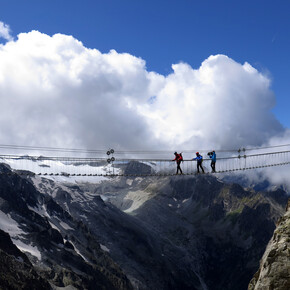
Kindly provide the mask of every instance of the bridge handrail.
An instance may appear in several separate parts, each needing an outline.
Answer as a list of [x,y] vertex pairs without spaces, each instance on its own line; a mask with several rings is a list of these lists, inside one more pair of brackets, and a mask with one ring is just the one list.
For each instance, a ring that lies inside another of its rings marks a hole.
[[[68,157],[46,156],[24,155],[0,155],[0,159],[26,159],[38,161],[60,161],[83,162],[103,162],[108,159],[105,157]],[[226,157],[217,157],[217,160],[223,160],[238,159],[254,157],[270,155],[281,154],[286,153],[290,153],[290,150],[285,151],[268,152],[253,154],[244,154]],[[171,162],[173,159],[167,159],[137,158],[117,158],[116,161],[121,162],[128,162],[132,161],[141,162]],[[192,159],[185,159],[182,161],[192,161]],[[209,158],[204,158],[204,160],[212,160]]]

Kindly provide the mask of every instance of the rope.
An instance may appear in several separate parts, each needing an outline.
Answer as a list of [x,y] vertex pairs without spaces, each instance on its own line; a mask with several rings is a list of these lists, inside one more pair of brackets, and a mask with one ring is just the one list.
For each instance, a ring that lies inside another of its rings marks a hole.
[[[161,174],[82,174],[52,173],[43,173],[23,172],[19,171],[19,173],[16,169],[15,171],[7,173],[0,172],[1,175],[13,175],[17,174],[18,175],[33,176],[37,175],[46,176],[63,176],[67,177],[80,176],[93,176],[112,177],[116,177],[120,176],[129,177],[138,177],[159,176],[176,176],[176,174],[170,173],[172,174],[167,173]],[[217,171],[214,173],[210,173],[208,172],[202,173],[202,175],[207,174],[215,174],[231,172],[237,171],[241,171],[257,169],[261,168],[272,167],[281,166],[290,164],[290,162],[284,162],[280,163],[277,163],[269,165],[257,166],[255,166],[237,169],[233,169]],[[185,174],[181,174],[183,175],[197,175],[197,173],[185,173]],[[179,173],[178,176],[182,176]]]
[[[15,172],[22,175],[64,176],[108,176],[112,177],[117,176],[172,176],[175,171],[175,162],[167,159],[152,159],[145,158],[141,159],[87,158],[79,157],[31,156],[27,155],[23,156],[17,155],[0,155],[0,159],[11,165]],[[290,164],[290,150],[286,151],[282,151],[262,153],[238,155],[226,157],[217,158],[216,169],[216,173],[241,171],[276,166],[280,166]],[[130,162],[138,162],[151,167],[156,173],[144,174],[133,174],[125,175],[121,173],[121,169],[127,166]],[[181,165],[184,175],[194,175],[194,164],[192,159],[187,159]],[[210,161],[210,158],[205,158],[204,161]],[[204,166],[207,171],[208,169],[206,166]],[[32,170],[32,173],[27,172]]]
[[[1,172],[0,174],[4,174],[11,175],[15,174],[29,176],[41,175],[42,176],[63,176],[67,177],[80,176],[91,176],[110,177],[125,176],[129,177],[133,177],[164,176],[174,176],[177,174],[169,173],[165,173],[165,172],[161,174],[156,173],[152,174],[115,174],[113,171],[113,174],[81,174],[59,173],[41,173],[26,172],[23,170],[14,170],[14,172],[9,173],[5,173]],[[258,169],[262,168],[280,166],[289,165],[290,161],[286,162],[276,163],[265,165],[253,166],[247,167],[230,169],[222,170],[218,170],[214,173],[208,173],[210,172],[203,173],[206,174],[215,174],[231,172]],[[192,173],[186,173],[181,175],[196,175],[196,173],[190,172]]]
[[[15,150],[42,151],[51,152],[81,153],[92,154],[102,154],[107,151],[104,149],[88,149],[72,148],[50,147],[35,146],[21,145],[15,145],[9,144],[11,145],[0,144],[0,148],[10,150],[12,149]],[[290,144],[281,144],[279,145],[268,146],[262,147],[250,147],[238,148],[220,149],[215,151],[219,153],[243,152],[253,150],[259,150],[275,148],[284,147],[290,147]],[[113,153],[118,155],[127,154],[165,154],[172,153],[174,150],[127,150],[121,151],[123,150],[118,150]],[[177,150],[175,151],[186,153],[193,153],[198,151],[201,152],[208,152],[213,150],[211,149],[207,150],[203,149],[204,150],[196,149],[189,149],[185,150]]]

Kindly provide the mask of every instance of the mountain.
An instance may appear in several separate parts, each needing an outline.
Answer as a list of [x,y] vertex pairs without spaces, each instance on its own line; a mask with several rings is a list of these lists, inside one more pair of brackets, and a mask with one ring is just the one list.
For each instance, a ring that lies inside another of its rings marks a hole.
[[1,289],[36,289],[34,290],[51,289],[49,283],[38,274],[25,254],[18,249],[12,242],[8,234],[1,230],[0,231],[0,274],[1,272],[0,281]]
[[[30,281],[45,281],[48,287],[73,287],[77,289],[242,289],[246,289],[249,282],[259,267],[259,262],[275,229],[275,224],[283,214],[287,200],[287,194],[281,189],[265,192],[259,192],[244,188],[237,184],[224,182],[211,175],[153,177],[108,177],[100,179],[92,178],[90,182],[72,182],[70,178],[46,177],[18,174],[2,164],[0,168],[0,211],[1,217],[0,228],[10,235],[11,241],[9,248],[17,247],[27,259],[1,248],[4,254],[9,256],[15,263],[27,264],[26,272],[33,273]],[[149,165],[133,163],[122,169],[128,173],[137,172],[152,172]],[[19,283],[26,283],[23,279],[19,279]]]
[[275,222],[283,212],[283,207],[287,201],[287,195],[282,191],[264,193],[246,190],[236,184],[225,184],[214,177],[201,175],[193,177],[186,176],[182,177],[159,178],[143,179],[139,178],[127,180],[130,189],[121,191],[113,186],[109,188],[107,184],[103,191],[99,186],[97,193],[106,196],[115,205],[138,219],[143,226],[167,239],[162,247],[167,256],[175,259],[175,263],[180,270],[186,261],[190,264],[185,267],[197,274],[203,286],[209,289],[246,289],[249,281],[258,267],[258,263],[275,228]]
[[286,290],[290,289],[290,200],[289,200],[286,208],[286,212],[284,216],[278,220],[277,227],[272,238],[269,243],[261,261],[259,269],[250,282],[248,289],[250,290],[269,289],[282,290]]
[[[1,257],[3,261],[8,260],[12,270],[22,264],[21,272],[17,277],[17,284],[12,280],[10,272],[2,264],[1,279],[1,285],[10,285],[12,289],[18,289],[17,285],[33,284],[34,288],[27,285],[26,289],[49,289],[53,286],[63,287],[71,285],[78,289],[132,289],[131,284],[121,270],[101,248],[95,238],[81,221],[73,218],[66,210],[61,207],[48,195],[42,194],[27,180],[12,172],[5,165],[0,164],[0,210],[1,218],[0,225],[11,237],[13,244],[6,233],[1,232]],[[40,288],[32,281],[43,281]],[[16,246],[25,254],[20,255],[19,251]]]

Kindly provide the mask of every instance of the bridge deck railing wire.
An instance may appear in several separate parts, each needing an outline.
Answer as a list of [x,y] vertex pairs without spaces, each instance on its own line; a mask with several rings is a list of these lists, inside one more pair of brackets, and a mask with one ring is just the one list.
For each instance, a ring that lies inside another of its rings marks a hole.
[[[176,163],[170,159],[138,158],[131,159],[125,158],[101,158],[69,157],[52,157],[24,155],[9,155],[0,155],[0,162],[9,164],[13,170],[17,170],[23,174],[50,175],[77,176],[155,176],[174,175],[176,172]],[[248,154],[242,150],[239,154],[227,153],[231,156],[218,157],[216,163],[216,173],[230,172],[248,170],[276,166],[280,166],[290,164],[290,150],[288,151],[267,152]],[[196,174],[197,170],[197,163],[191,159],[185,159],[181,164],[183,174],[189,175]],[[211,159],[206,156],[202,164],[206,173],[212,172],[210,167]]]

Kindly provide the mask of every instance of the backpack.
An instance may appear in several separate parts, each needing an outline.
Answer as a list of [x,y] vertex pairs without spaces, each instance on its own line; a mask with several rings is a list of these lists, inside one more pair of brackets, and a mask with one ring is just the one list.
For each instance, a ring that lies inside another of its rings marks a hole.
[[179,155],[180,156],[180,160],[183,161],[183,157],[181,152]]

